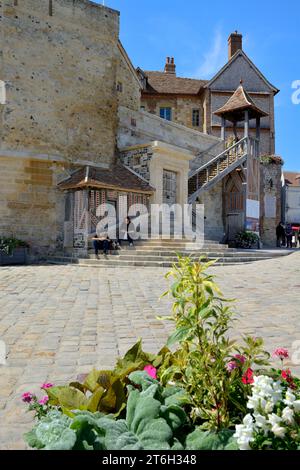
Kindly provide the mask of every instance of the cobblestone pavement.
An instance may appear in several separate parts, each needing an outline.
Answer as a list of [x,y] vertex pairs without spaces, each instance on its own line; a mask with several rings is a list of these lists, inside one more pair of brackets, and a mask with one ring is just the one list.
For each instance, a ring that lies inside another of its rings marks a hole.
[[[24,267],[0,267],[0,339],[7,343],[8,353],[7,365],[0,367],[0,449],[24,449],[22,434],[32,426],[32,415],[25,412],[25,407],[19,396],[26,391],[38,392],[40,384],[47,381],[62,384],[74,379],[78,374],[87,372],[93,367],[109,368],[113,365],[117,356],[122,354],[141,336],[144,341],[144,349],[155,353],[164,343],[170,326],[156,319],[157,315],[167,314],[170,308],[169,298],[158,299],[168,285],[164,277],[166,269],[148,268],[132,268],[100,269],[71,266],[28,266]],[[284,258],[258,262],[250,265],[222,266],[212,268],[226,296],[238,298],[236,309],[239,314],[233,336],[247,333],[264,337],[269,351],[279,346],[291,349],[294,341],[300,340],[300,252]],[[291,366],[300,375],[300,367]]]

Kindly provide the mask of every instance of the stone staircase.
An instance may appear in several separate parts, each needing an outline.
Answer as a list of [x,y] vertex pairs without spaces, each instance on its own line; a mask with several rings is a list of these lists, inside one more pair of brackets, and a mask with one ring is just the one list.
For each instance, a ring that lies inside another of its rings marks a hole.
[[195,242],[179,239],[153,239],[145,241],[137,241],[133,247],[129,247],[125,241],[120,249],[106,256],[101,254],[97,260],[92,250],[89,250],[89,254],[86,258],[65,256],[63,254],[46,258],[48,263],[57,264],[67,264],[72,263],[80,266],[93,267],[171,267],[177,260],[177,254],[188,256],[196,260],[203,256],[208,260],[213,260],[217,259],[217,265],[227,265],[243,263],[250,263],[282,256],[290,254],[288,251],[276,250],[240,250],[234,249],[211,240],[206,240],[204,246],[201,246]]

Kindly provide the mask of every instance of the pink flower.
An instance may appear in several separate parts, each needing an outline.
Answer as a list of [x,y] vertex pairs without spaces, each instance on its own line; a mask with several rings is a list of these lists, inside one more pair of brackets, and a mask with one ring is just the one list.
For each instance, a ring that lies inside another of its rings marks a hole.
[[53,387],[54,385],[51,383],[45,383],[41,385],[41,389],[48,389]]
[[281,359],[281,360],[289,358],[289,353],[287,349],[283,348],[277,348],[273,353],[273,357]]
[[232,372],[234,370],[238,368],[238,366],[236,362],[234,361],[230,361],[230,362],[226,364],[226,368],[228,372]]
[[28,392],[22,394],[22,401],[26,403],[31,403],[31,402],[33,399],[34,395],[32,393]]
[[49,399],[49,398],[48,396],[44,396],[43,398],[38,401],[38,402],[40,405],[44,405],[47,404],[47,403]]
[[241,364],[244,364],[246,360],[245,356],[237,354],[237,355],[234,356],[234,358],[238,360]]
[[154,378],[152,379],[157,379],[157,372],[156,368],[151,365],[148,365],[144,367],[144,371],[146,371],[150,377]]

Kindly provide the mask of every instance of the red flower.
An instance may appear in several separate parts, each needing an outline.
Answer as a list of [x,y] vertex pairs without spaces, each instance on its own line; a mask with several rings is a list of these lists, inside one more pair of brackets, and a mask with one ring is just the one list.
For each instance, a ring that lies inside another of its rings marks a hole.
[[282,370],[281,375],[283,379],[288,380],[292,379],[291,372],[289,369],[285,369],[287,370]]
[[252,384],[254,383],[253,370],[250,368],[248,368],[244,375],[243,374],[242,381],[243,383],[249,385],[247,384]]
[[286,381],[291,389],[295,389],[297,388],[295,384],[290,370],[288,369],[284,370],[282,370],[281,375],[284,380],[286,380]]

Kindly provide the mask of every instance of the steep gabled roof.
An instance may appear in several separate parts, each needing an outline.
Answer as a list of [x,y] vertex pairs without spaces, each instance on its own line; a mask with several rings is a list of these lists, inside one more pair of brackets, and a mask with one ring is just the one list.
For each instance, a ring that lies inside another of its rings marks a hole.
[[208,88],[223,74],[223,73],[239,56],[243,56],[244,58],[248,63],[265,83],[274,93],[275,96],[280,90],[269,82],[266,78],[251,60],[243,50],[238,50],[232,57],[216,75],[203,87]]
[[58,184],[58,187],[63,190],[70,189],[99,188],[104,188],[116,190],[122,190],[148,194],[151,194],[156,190],[151,186],[142,178],[135,174],[118,162],[110,168],[106,169],[90,166],[86,166],[79,169],[66,179]]
[[269,115],[259,108],[252,99],[241,84],[229,99],[225,105],[213,113],[218,116],[223,116],[227,119],[231,121],[238,121],[243,119],[243,115],[244,111],[248,110],[250,119],[258,117],[265,117]]
[[207,82],[206,80],[200,80],[188,78],[178,77],[174,74],[156,71],[143,71],[143,72],[147,78],[148,86],[142,93],[157,94],[178,94],[197,95]]

